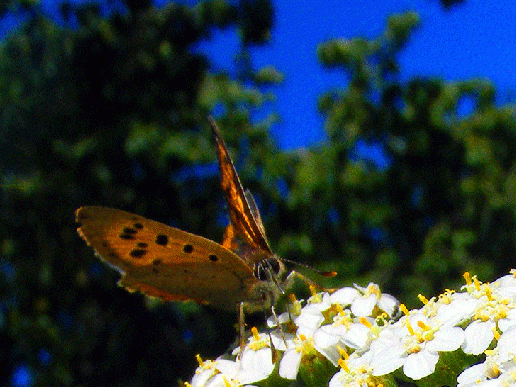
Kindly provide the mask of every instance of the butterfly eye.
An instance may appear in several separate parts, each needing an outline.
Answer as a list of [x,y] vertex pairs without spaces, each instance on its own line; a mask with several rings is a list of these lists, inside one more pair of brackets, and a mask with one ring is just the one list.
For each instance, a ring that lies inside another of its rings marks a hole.
[[278,275],[280,271],[280,265],[278,260],[274,258],[268,258],[267,261],[267,266],[273,271],[275,275]]
[[253,273],[256,278],[261,281],[266,281],[270,279],[268,273],[275,274],[273,275],[278,275],[280,270],[280,265],[278,260],[274,258],[267,258],[262,260],[255,264]]

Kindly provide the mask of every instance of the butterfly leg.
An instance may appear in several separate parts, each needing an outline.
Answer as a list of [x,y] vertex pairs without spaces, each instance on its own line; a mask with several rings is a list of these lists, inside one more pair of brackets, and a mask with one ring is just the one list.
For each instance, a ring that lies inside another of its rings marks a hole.
[[[287,348],[287,344],[285,335],[282,327],[276,313],[274,305],[272,305],[271,308],[271,312],[273,316],[277,327],[282,337],[284,343]],[[272,337],[271,339],[271,349],[272,347]]]
[[271,354],[271,360],[274,365],[278,360],[278,354],[275,348],[272,337],[270,328],[268,331],[268,333],[270,342]]
[[240,350],[238,356],[239,360],[241,358],[245,345],[245,317],[244,306],[244,302],[240,302],[239,305],[239,340]]

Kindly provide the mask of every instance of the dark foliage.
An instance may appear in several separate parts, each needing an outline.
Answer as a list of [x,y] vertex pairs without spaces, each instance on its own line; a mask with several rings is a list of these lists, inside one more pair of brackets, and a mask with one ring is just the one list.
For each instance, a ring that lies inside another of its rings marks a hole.
[[[36,385],[117,386],[175,385],[178,378],[190,378],[197,353],[210,358],[223,352],[235,337],[236,316],[189,303],[160,303],[115,287],[118,275],[100,263],[76,234],[73,213],[78,206],[96,204],[128,210],[215,240],[221,240],[223,204],[206,116],[214,110],[245,186],[256,194],[271,243],[280,256],[338,272],[340,276],[324,285],[346,285],[374,281],[413,307],[418,293],[433,296],[445,288],[458,288],[463,271],[472,271],[487,281],[511,268],[515,249],[516,136],[513,107],[494,106],[495,89],[489,82],[476,80],[453,83],[423,78],[399,82],[397,57],[420,21],[414,13],[390,17],[385,34],[375,39],[332,40],[319,45],[318,54],[322,65],[342,70],[351,82],[319,97],[319,111],[324,115],[328,141],[317,147],[295,152],[280,152],[266,133],[276,117],[271,116],[251,126],[249,117],[270,99],[265,90],[282,78],[272,67],[254,71],[250,46],[265,42],[272,25],[272,7],[267,1],[245,1],[233,6],[222,1],[201,2],[191,8],[172,4],[157,10],[144,2],[126,1],[127,13],[104,16],[96,6],[81,8],[68,4],[62,7],[64,19],[77,18],[81,27],[75,31],[59,27],[35,12],[22,31],[3,43],[0,67],[0,104],[2,115],[0,150],[1,191],[0,328],[0,378],[7,381],[19,365],[26,365],[36,377]],[[242,38],[238,76],[212,72],[209,59],[191,48],[221,28],[241,28]],[[462,115],[460,107],[465,100],[473,103],[472,111]],[[257,315],[249,324],[264,321]]]

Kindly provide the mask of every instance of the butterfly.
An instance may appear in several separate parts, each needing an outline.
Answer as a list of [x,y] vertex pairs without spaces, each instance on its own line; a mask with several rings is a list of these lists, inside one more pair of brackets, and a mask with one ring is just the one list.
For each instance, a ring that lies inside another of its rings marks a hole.
[[96,252],[101,259],[121,272],[122,276],[119,284],[131,291],[136,291],[168,301],[193,300],[227,310],[234,310],[239,306],[241,322],[244,311],[251,312],[267,309],[272,306],[283,292],[283,285],[288,279],[284,262],[271,251],[257,205],[249,191],[244,191],[230,155],[214,120],[208,117],[215,140],[221,178],[221,184],[228,206],[230,223],[225,230],[222,245],[210,240],[125,211],[97,206],[85,206],[76,210],[76,221],[81,224],[77,232]]

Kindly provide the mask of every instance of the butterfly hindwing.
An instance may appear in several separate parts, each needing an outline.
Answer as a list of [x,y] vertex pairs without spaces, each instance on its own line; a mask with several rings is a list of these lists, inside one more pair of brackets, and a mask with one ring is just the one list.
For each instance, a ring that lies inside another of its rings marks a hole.
[[193,299],[212,304],[224,309],[233,309],[238,302],[250,299],[248,291],[257,280],[253,277],[252,268],[239,256],[215,242],[124,211],[102,207],[80,207],[76,214],[77,222],[81,223],[79,233],[95,250],[102,259],[123,273],[121,284],[125,287],[167,300],[178,300]]

